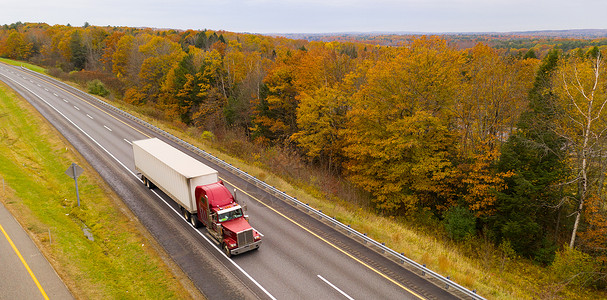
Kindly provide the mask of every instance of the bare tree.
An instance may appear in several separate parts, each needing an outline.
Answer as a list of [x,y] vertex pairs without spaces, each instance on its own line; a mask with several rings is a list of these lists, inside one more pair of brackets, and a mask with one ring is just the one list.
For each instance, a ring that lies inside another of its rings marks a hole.
[[607,79],[605,74],[603,57],[598,48],[594,48],[585,55],[574,55],[564,60],[559,70],[559,76],[556,88],[558,111],[563,115],[557,120],[556,133],[566,139],[572,153],[572,163],[576,176],[571,182],[577,183],[577,208],[574,213],[575,217],[569,247],[573,249],[585,201],[595,188],[598,193],[599,189],[598,185],[600,177],[594,170],[605,162],[601,155],[607,128],[605,105],[607,105]]

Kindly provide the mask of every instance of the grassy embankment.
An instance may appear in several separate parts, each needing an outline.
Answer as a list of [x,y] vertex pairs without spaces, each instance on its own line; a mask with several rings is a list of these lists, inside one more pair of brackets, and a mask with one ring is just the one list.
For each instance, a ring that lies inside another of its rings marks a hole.
[[214,145],[201,137],[197,130],[189,130],[156,120],[146,116],[150,111],[145,108],[128,106],[120,102],[114,102],[113,104],[201,148],[238,167],[297,198],[351,226],[394,249],[440,273],[471,289],[476,289],[479,294],[489,299],[535,299],[539,298],[588,299],[596,299],[607,298],[607,293],[583,289],[561,283],[554,277],[549,268],[538,266],[525,259],[508,256],[483,239],[476,238],[463,243],[453,243],[446,238],[438,222],[434,228],[428,225],[414,226],[408,220],[379,216],[344,199],[338,199],[324,194],[314,187],[299,180],[296,184],[290,183],[272,174],[258,164],[228,156],[216,150],[222,145]]
[[[76,298],[89,299],[159,299],[190,298],[197,293],[185,275],[172,262],[121,201],[86,162],[26,101],[17,96],[5,84],[0,84],[0,176],[4,182],[0,195],[0,199],[22,225],[57,271]],[[73,161],[86,170],[79,178],[81,206],[77,208],[74,181],[63,173]],[[82,231],[85,224],[93,235],[94,241],[89,240]]]

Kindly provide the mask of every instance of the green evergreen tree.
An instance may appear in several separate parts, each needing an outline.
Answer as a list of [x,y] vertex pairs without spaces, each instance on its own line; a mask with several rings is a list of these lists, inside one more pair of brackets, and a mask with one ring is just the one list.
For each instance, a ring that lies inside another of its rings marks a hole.
[[518,124],[518,129],[508,140],[503,147],[498,168],[500,172],[512,171],[516,174],[506,179],[507,188],[498,194],[498,200],[496,204],[496,212],[491,221],[498,242],[505,240],[509,241],[516,252],[527,257],[533,257],[544,263],[548,263],[553,259],[556,248],[553,240],[546,237],[555,235],[554,223],[558,224],[557,204],[561,196],[556,184],[564,178],[567,168],[563,160],[564,155],[562,151],[564,140],[557,135],[553,129],[552,123],[555,117],[550,79],[556,68],[559,56],[558,50],[552,50],[544,59],[538,71],[533,87],[529,93],[529,108],[522,114]]
[[206,30],[201,32],[196,35],[195,46],[196,47],[202,49],[207,49],[208,47],[208,39],[206,34]]
[[86,62],[86,49],[83,43],[82,37],[80,32],[77,30],[72,33],[70,40],[71,60],[75,70],[81,70],[85,68]]

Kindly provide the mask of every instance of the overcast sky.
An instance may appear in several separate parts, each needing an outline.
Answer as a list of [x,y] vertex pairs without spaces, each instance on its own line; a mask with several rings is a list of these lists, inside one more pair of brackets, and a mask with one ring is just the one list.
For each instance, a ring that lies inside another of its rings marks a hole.
[[387,31],[422,32],[497,32],[570,29],[607,29],[607,1],[603,0],[446,0],[170,0],[166,1],[158,0],[26,0],[22,1],[0,0],[0,24],[10,24],[18,21],[81,26],[86,22],[100,26],[121,26],[190,29],[204,29],[259,33],[314,33]]

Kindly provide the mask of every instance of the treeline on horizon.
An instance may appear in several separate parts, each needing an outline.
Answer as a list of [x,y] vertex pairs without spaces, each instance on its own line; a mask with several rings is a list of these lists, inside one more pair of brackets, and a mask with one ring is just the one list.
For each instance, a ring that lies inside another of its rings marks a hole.
[[579,281],[604,287],[604,281],[596,281],[597,275],[604,271],[607,254],[607,216],[604,187],[605,174],[607,82],[604,47],[584,47],[565,51],[556,47],[538,47],[514,51],[494,48],[481,43],[463,50],[438,37],[412,37],[400,47],[387,47],[355,42],[312,42],[260,35],[212,31],[186,31],[90,26],[79,27],[26,23],[3,25],[0,31],[0,56],[48,66],[50,74],[88,84],[90,92],[150,109],[157,117],[200,130],[211,136],[241,136],[265,148],[293,150],[310,164],[344,178],[371,197],[377,212],[394,215],[429,214],[441,220],[450,238],[464,240],[480,234],[501,246],[546,265],[559,258],[560,249],[574,251],[584,263],[593,256],[592,270]]

